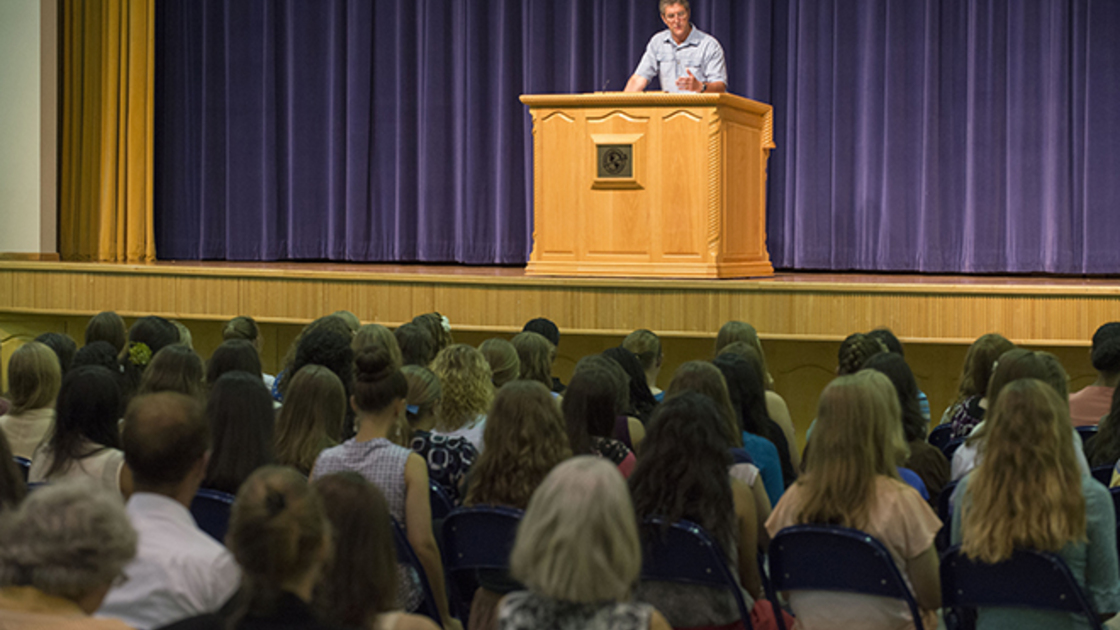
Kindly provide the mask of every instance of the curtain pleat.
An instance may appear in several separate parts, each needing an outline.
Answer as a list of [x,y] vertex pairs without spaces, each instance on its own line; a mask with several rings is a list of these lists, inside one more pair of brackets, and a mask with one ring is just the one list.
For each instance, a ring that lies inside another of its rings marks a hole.
[[60,220],[59,224],[61,256],[67,260],[121,262],[154,261],[156,254],[153,222],[155,81],[154,0],[65,0],[62,5],[63,31],[61,117]]

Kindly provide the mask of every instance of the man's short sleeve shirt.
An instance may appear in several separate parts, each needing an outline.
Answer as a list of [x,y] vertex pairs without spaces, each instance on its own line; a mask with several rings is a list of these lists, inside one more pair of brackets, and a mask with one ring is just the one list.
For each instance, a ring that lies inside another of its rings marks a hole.
[[654,77],[659,77],[662,90],[669,92],[680,92],[676,85],[678,77],[687,76],[687,69],[700,81],[706,83],[727,81],[726,68],[722,47],[716,39],[693,26],[687,38],[679,45],[673,39],[670,31],[666,29],[654,35],[649,42],[635,73],[651,82]]

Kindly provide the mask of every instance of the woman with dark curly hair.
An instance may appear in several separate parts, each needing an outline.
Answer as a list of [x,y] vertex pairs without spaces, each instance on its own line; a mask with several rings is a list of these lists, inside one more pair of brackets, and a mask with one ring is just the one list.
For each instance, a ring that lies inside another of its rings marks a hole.
[[[762,592],[757,562],[758,524],[753,495],[747,484],[729,477],[728,468],[731,464],[720,409],[708,397],[696,392],[686,392],[667,398],[654,413],[641,457],[629,483],[638,519],[656,516],[672,521],[688,520],[701,526],[717,541],[745,591],[745,599],[758,599]],[[723,626],[738,621],[739,612],[734,599],[724,589],[643,581],[637,588],[636,599],[655,604],[673,627]],[[658,536],[658,529],[643,528],[645,536]]]

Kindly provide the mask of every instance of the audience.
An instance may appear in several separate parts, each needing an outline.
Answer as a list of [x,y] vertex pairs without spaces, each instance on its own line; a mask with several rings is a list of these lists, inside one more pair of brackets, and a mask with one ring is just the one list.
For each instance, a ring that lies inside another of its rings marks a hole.
[[[401,371],[395,367],[388,352],[382,348],[362,349],[356,359],[357,378],[351,403],[356,412],[356,435],[338,446],[322,451],[311,474],[313,480],[336,472],[356,471],[379,488],[387,499],[391,515],[401,524],[426,574],[445,625],[450,622],[441,561],[432,528],[427,467],[423,459],[409,449],[392,443],[387,437],[396,420],[406,412],[408,385]],[[406,572],[402,577],[401,597],[405,610],[415,610],[419,604],[420,591]]]
[[427,462],[430,480],[438,484],[454,505],[461,505],[461,487],[471,466],[478,458],[478,451],[472,443],[464,437],[451,436],[433,433],[436,417],[436,410],[442,398],[442,391],[439,380],[432,371],[424,367],[413,365],[407,365],[401,370],[408,384],[406,419],[408,435],[407,445]]
[[428,332],[434,343],[434,354],[438,356],[439,353],[454,343],[449,320],[444,316],[437,312],[431,312],[414,317],[411,323],[416,324]]
[[[990,396],[987,440],[982,462],[961,481],[954,495],[951,538],[968,557],[990,564],[1010,558],[1016,547],[1057,553],[1065,562],[1097,614],[1106,619],[1120,610],[1120,574],[1116,549],[1116,519],[1109,491],[1080,470],[1074,446],[1078,439],[1069,429],[1068,407],[1064,397],[1043,381],[1026,377],[1008,382],[996,396]],[[1066,613],[1014,608],[980,608],[977,629],[1011,628],[1028,630],[1082,626]]]
[[346,321],[337,315],[333,314],[315,320],[302,329],[289,346],[281,363],[282,368],[277,374],[272,389],[273,397],[282,403],[288,381],[304,365],[313,363],[323,365],[337,374],[349,393],[352,374],[352,366],[347,364],[345,348],[349,351],[349,363],[352,363],[353,352],[350,346],[354,334]]
[[[754,498],[748,485],[727,475],[731,460],[726,444],[726,433],[717,404],[697,392],[685,392],[669,398],[661,404],[651,420],[645,446],[629,483],[638,519],[658,516],[672,522],[688,520],[704,528],[719,545],[733,574],[745,590],[744,597],[748,602],[763,596],[757,560],[759,524],[755,512]],[[740,617],[735,599],[726,590],[673,583],[642,582],[636,592],[636,600],[655,604],[674,628],[723,626],[735,623]],[[658,536],[657,528],[649,527],[646,536]]]
[[313,605],[323,619],[347,628],[365,630],[438,630],[438,626],[426,617],[404,613],[396,609],[396,560],[390,512],[383,494],[372,484],[355,472],[341,472],[318,478],[312,487],[320,496],[334,541],[345,548],[345,552],[335,551],[327,561],[313,595]]
[[712,363],[723,375],[739,427],[744,433],[743,437],[744,445],[755,441],[753,437],[762,437],[774,445],[780,464],[783,488],[787,487],[797,478],[797,470],[790,455],[792,450],[781,428],[769,418],[765,403],[765,392],[761,372],[757,370],[757,365],[739,356],[724,353],[715,358]]
[[[600,357],[600,363],[593,362],[594,357],[587,357],[578,364],[564,395],[561,406],[569,444],[574,455],[595,455],[606,459],[619,468],[625,478],[630,476],[636,462],[633,451],[613,436],[622,411],[620,406],[624,400],[625,382],[619,375],[623,373],[613,361]],[[617,374],[608,367],[612,365]]]
[[208,388],[212,388],[217,380],[226,373],[234,371],[239,371],[254,375],[262,375],[262,380],[268,388],[268,384],[263,378],[261,362],[257,349],[251,342],[243,339],[226,340],[216,348],[207,363],[205,370],[206,376],[205,381]]
[[311,364],[303,367],[295,374],[289,386],[288,402],[282,406],[276,420],[276,435],[275,452],[277,464],[293,467],[303,475],[308,476],[321,451],[337,445],[340,439],[348,404],[345,389],[336,375],[324,366]]
[[128,339],[128,330],[123,319],[117,313],[110,311],[103,311],[92,317],[87,324],[84,334],[84,345],[87,346],[95,342],[101,341],[109,343],[119,355],[124,349]]
[[136,394],[143,376],[155,355],[164,348],[178,343],[180,332],[169,320],[156,316],[149,316],[137,319],[128,333],[128,342],[119,357],[124,377],[122,391],[126,400],[130,400]]
[[1114,466],[1120,459],[1120,387],[1113,390],[1110,411],[1100,423],[1097,434],[1085,444],[1085,454],[1091,467]]
[[212,439],[212,449],[202,487],[235,495],[241,485],[255,469],[275,462],[275,419],[271,395],[257,374],[235,371],[226,373],[216,381],[210,393],[206,408]]
[[[222,329],[223,341],[242,340],[251,342],[259,357],[263,346],[263,342],[258,325],[254,319],[246,316],[238,316],[228,321]],[[275,376],[268,374],[261,374],[267,387],[271,390],[275,382]]]
[[432,371],[438,378],[442,390],[437,419],[431,433],[457,437],[463,437],[473,444],[480,453],[484,450],[484,430],[487,412],[493,397],[493,388],[490,369],[480,351],[466,344],[455,344],[447,347],[438,354],[432,365]]
[[552,383],[551,366],[555,347],[543,336],[534,332],[521,332],[513,337],[511,342],[517,353],[520,366],[520,379],[540,382],[547,388],[551,389]]
[[1069,415],[1074,426],[1096,426],[1110,410],[1113,392],[1120,383],[1120,322],[1110,322],[1099,327],[1092,337],[1091,362],[1098,374],[1097,378],[1092,384],[1069,396]]
[[120,495],[89,484],[74,482],[38,489],[18,509],[0,515],[0,574],[0,628],[12,629],[97,630],[126,630],[128,626],[117,619],[90,619],[137,550],[137,532],[130,525]]
[[635,354],[638,358],[644,373],[647,387],[657,402],[661,402],[664,397],[664,391],[657,386],[657,380],[664,361],[664,356],[660,339],[655,333],[646,329],[639,329],[629,334],[623,341],[623,347]]
[[403,365],[416,365],[424,367],[429,367],[436,356],[436,340],[428,330],[418,324],[410,322],[398,327],[393,333],[401,352]]
[[641,363],[634,353],[622,346],[606,349],[602,354],[617,363],[623,370],[627,376],[628,383],[626,404],[626,415],[637,419],[644,425],[648,422],[658,402],[649,388],[646,379],[646,375]]
[[55,404],[61,385],[61,371],[57,356],[50,348],[41,343],[33,341],[22,345],[13,352],[8,362],[8,399],[11,405],[7,413],[0,417],[0,429],[5,434],[13,455],[26,459],[31,459],[35,450],[48,434],[54,422]]
[[764,376],[765,402],[767,416],[780,427],[790,447],[789,456],[791,463],[796,469],[800,469],[800,452],[796,446],[797,442],[796,433],[788,407],[784,399],[778,394],[770,389],[765,380],[768,376],[765,359],[761,349],[761,345],[756,336],[753,344],[746,341],[736,341],[723,346],[716,355],[735,354],[748,360],[754,367],[755,371]]
[[969,348],[966,354],[961,374],[957,400],[946,409],[941,419],[940,424],[949,423],[952,427],[951,437],[955,439],[967,437],[974,427],[983,420],[985,404],[983,400],[996,360],[1003,354],[1013,349],[1014,345],[1000,334],[990,333],[979,337]]
[[[889,353],[905,358],[905,353],[901,342],[889,328],[878,328],[869,332],[868,335],[880,341],[887,349]],[[927,424],[931,421],[931,415],[928,398],[920,389],[916,391],[920,414]]]
[[553,469],[533,494],[519,528],[510,558],[511,572],[528,590],[510,593],[500,602],[499,627],[503,630],[534,630],[538,628],[636,630],[668,630],[670,624],[649,604],[631,602],[631,595],[640,575],[642,557],[634,510],[624,479],[612,465],[598,457],[581,456],[570,459]]
[[[869,370],[834,379],[820,396],[812,457],[807,458],[805,473],[787,490],[766,524],[771,537],[787,526],[804,523],[831,524],[859,529],[877,538],[888,550],[900,571],[905,575],[923,612],[922,621],[924,628],[937,627],[936,611],[941,601],[937,550],[932,543],[942,523],[918,493],[900,480],[897,468],[905,454],[905,443],[898,417],[898,400],[886,375]],[[904,601],[835,591],[794,591],[788,598],[800,626],[808,628],[914,628],[914,622]]]
[[54,483],[71,479],[86,479],[109,491],[129,495],[132,489],[131,474],[124,465],[119,425],[123,410],[120,390],[115,376],[108,369],[98,366],[86,366],[73,369],[63,380],[56,406],[56,418],[52,430],[33,455],[28,481],[34,483],[50,482]]
[[371,323],[361,326],[357,331],[352,342],[353,350],[355,354],[366,348],[383,348],[388,352],[394,365],[399,368],[404,365],[401,350],[397,340],[392,331],[380,324]]
[[521,363],[517,350],[511,342],[501,338],[491,338],[480,344],[479,350],[483,355],[491,369],[491,381],[496,391],[508,383],[519,378],[521,373]]
[[142,376],[137,391],[139,395],[169,391],[203,399],[206,387],[204,362],[195,351],[185,346],[176,344],[168,346],[155,353]]
[[193,350],[193,337],[188,326],[177,320],[171,320],[171,322],[176,328],[179,334],[179,338],[177,344]]
[[26,486],[21,469],[15,462],[5,435],[0,431],[0,514],[17,506],[23,499],[26,493]]
[[123,368],[118,360],[119,353],[110,343],[103,341],[94,341],[78,349],[71,365],[71,369],[88,366],[100,366],[110,370],[113,374],[119,385],[123,383]]
[[645,433],[644,423],[631,413],[630,392],[630,378],[619,363],[603,352],[602,354],[586,356],[577,363],[574,373],[593,367],[604,371],[609,374],[609,381],[605,382],[615,391],[615,407],[616,413],[612,432],[602,436],[614,438],[636,454]]
[[140,396],[133,400],[125,414],[122,438],[126,465],[132,471],[134,490],[126,506],[129,519],[138,536],[137,556],[125,566],[123,573],[129,580],[117,584],[109,591],[98,612],[100,617],[115,617],[140,630],[158,628],[185,618],[216,611],[224,605],[238,588],[240,571],[232,556],[217,542],[198,528],[188,509],[206,472],[210,443],[210,432],[202,404],[196,399],[172,391]]
[[[534,332],[541,335],[551,343],[552,347],[552,360],[555,361],[557,351],[560,344],[560,334],[559,329],[555,323],[548,319],[544,318],[536,318],[526,323],[522,332]],[[558,377],[552,376],[553,383],[551,389],[558,394],[563,394],[565,387]]]
[[35,341],[45,344],[54,351],[59,361],[62,376],[65,377],[68,372],[71,368],[72,362],[77,351],[77,346],[74,340],[66,334],[51,332],[37,336]]

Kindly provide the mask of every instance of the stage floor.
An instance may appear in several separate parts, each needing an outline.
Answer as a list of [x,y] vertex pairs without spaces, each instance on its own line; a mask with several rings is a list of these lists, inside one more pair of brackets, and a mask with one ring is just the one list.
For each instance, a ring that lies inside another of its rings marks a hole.
[[579,278],[526,276],[522,267],[308,263],[262,263],[175,261],[135,264],[0,261],[0,312],[25,314],[86,315],[109,309],[128,315],[156,314],[194,320],[220,320],[246,313],[268,323],[302,323],[338,309],[354,310],[364,320],[395,326],[422,312],[435,310],[448,315],[460,330],[515,332],[531,317],[548,316],[563,329],[579,334],[618,335],[644,326],[667,336],[711,337],[727,319],[750,321],[765,339],[836,341],[853,331],[888,325],[909,342],[967,344],[985,332],[999,331],[1015,341],[1051,346],[1086,345],[1098,324],[1120,318],[1120,278],[917,275],[907,274],[780,272],[771,277],[735,280],[619,278]]

